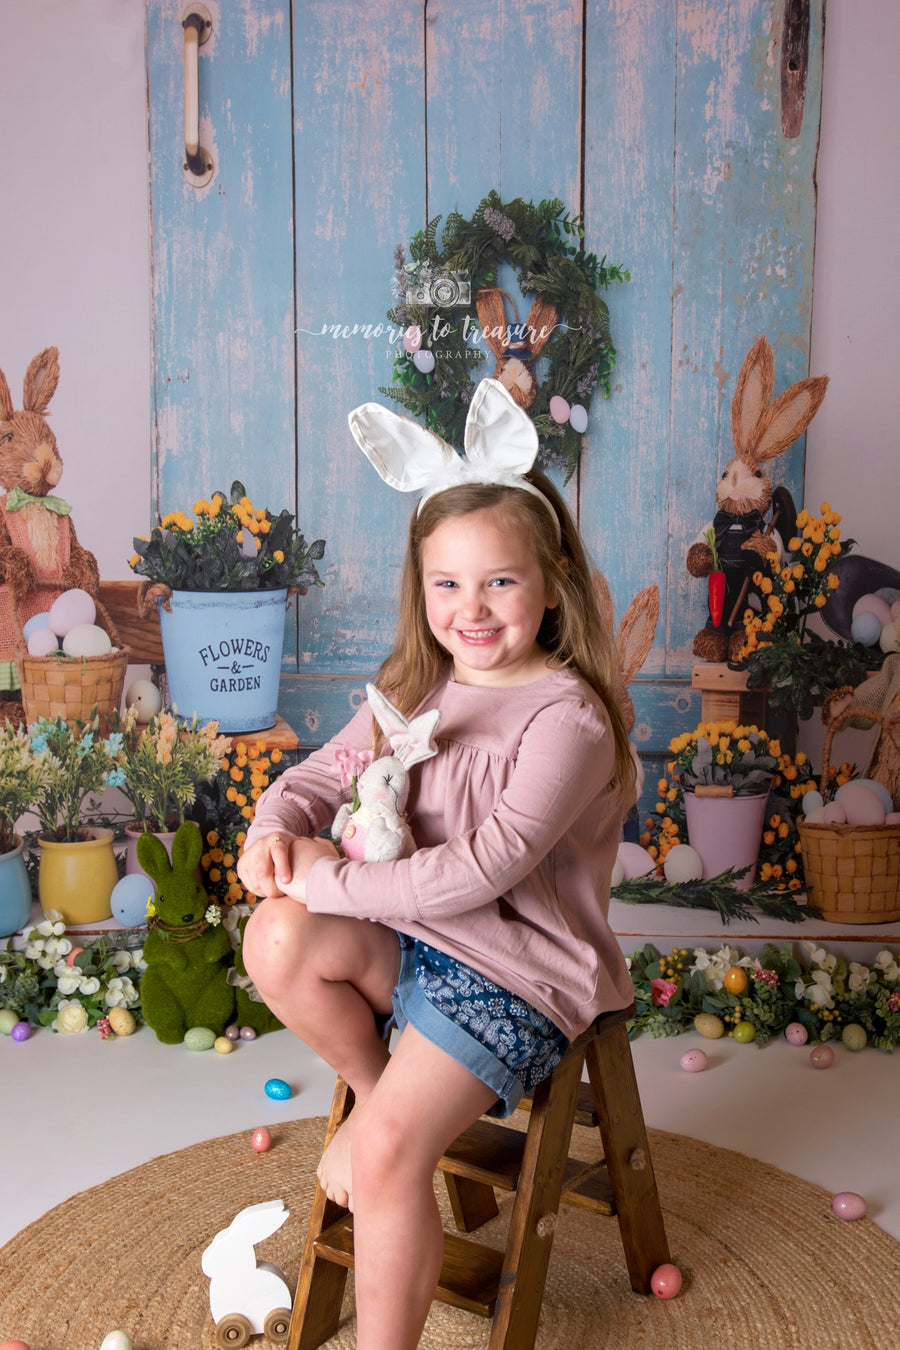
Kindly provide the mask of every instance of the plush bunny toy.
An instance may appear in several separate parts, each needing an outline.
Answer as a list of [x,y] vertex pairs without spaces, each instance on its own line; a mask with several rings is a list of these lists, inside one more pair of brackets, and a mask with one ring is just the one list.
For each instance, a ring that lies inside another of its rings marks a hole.
[[411,856],[415,849],[415,844],[404,814],[409,792],[408,768],[438,753],[433,738],[440,716],[439,709],[427,712],[409,722],[373,685],[367,684],[366,690],[370,707],[390,743],[393,753],[373,760],[355,781],[354,803],[346,803],[339,809],[332,826],[332,837],[347,857],[359,861],[390,861]]
[[54,600],[66,589],[81,588],[96,596],[100,577],[95,557],[78,543],[69,515],[70,506],[50,493],[61,477],[63,467],[56,440],[44,416],[59,381],[58,350],[50,346],[30,362],[24,381],[22,410],[15,410],[6,377],[0,370],[0,482],[7,492],[0,497],[0,689],[17,690],[20,684],[14,656],[22,625],[33,615],[49,610]]
[[[736,454],[722,474],[714,494],[718,513],[688,550],[685,567],[692,577],[708,577],[713,570],[713,553],[704,537],[711,528],[726,584],[721,622],[716,625],[711,614],[705,627],[694,637],[693,654],[713,663],[736,657],[744,641],[742,615],[750,578],[770,550],[780,550],[780,540],[774,529],[774,520],[767,525],[766,514],[773,502],[773,487],[761,466],[786,451],[811,423],[824,397],[828,383],[828,376],[803,379],[790,387],[773,402],[774,360],[768,340],[762,335],[749,352],[741,368],[731,408],[732,433]],[[781,530],[793,530],[794,504],[785,488],[775,489]]]

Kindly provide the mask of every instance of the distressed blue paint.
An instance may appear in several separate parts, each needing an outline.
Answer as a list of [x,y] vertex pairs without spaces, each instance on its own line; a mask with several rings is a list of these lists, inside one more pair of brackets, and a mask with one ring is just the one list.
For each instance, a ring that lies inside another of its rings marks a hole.
[[[699,702],[688,686],[690,638],[703,621],[703,588],[683,570],[687,544],[710,516],[716,476],[731,453],[729,408],[739,364],[756,335],[766,331],[776,350],[776,393],[807,371],[824,0],[813,0],[804,134],[790,143],[782,137],[779,105],[781,0],[586,0],[500,0],[373,0],[309,0],[292,6],[261,0],[217,14],[214,42],[201,54],[201,85],[217,168],[210,189],[187,188],[181,168],[181,7],[170,0],[147,0],[154,226],[157,497],[164,508],[187,504],[207,487],[242,475],[255,498],[277,504],[297,490],[298,516],[307,534],[327,537],[327,587],[298,601],[297,649],[286,652],[281,708],[308,747],[336,733],[393,639],[395,599],[410,503],[384,488],[351,443],[345,413],[390,382],[393,352],[387,334],[373,335],[392,301],[393,251],[432,215],[471,211],[491,187],[507,198],[557,196],[585,214],[588,247],[632,268],[633,281],[608,293],[619,356],[612,401],[595,400],[582,471],[568,489],[591,550],[610,581],[618,620],[639,588],[654,580],[662,589],[662,615],[654,649],[634,690],[641,751],[656,765],[670,737],[699,716]],[[792,449],[777,475],[799,493],[803,450]]]

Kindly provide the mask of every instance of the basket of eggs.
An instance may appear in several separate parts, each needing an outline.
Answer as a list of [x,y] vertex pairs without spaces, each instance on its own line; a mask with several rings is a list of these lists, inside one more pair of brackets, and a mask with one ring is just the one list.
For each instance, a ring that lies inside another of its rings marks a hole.
[[41,718],[86,722],[97,715],[101,734],[106,734],[110,716],[119,709],[128,659],[128,650],[119,637],[110,615],[99,599],[78,587],[60,593],[46,613],[36,614],[23,625],[15,651],[26,723]]
[[[839,788],[830,802],[813,805],[797,822],[809,903],[829,922],[860,925],[900,921],[900,815],[889,784],[875,777],[867,779],[852,779]],[[822,799],[826,791],[832,742],[837,731],[849,723],[858,726],[863,722],[878,723],[881,727],[879,745],[887,738],[892,750],[900,747],[900,719],[851,703],[829,723],[823,747],[823,768],[820,786]],[[880,763],[890,763],[893,755],[881,755]]]

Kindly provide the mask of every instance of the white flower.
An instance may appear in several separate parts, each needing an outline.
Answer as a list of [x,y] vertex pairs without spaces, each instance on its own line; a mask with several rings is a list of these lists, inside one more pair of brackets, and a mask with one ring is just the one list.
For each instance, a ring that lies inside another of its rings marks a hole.
[[829,954],[822,948],[816,948],[812,942],[804,941],[802,945],[805,947],[808,953],[811,965],[815,965],[819,967],[830,974],[834,971],[837,965],[837,957],[833,954]]
[[37,960],[42,956],[44,949],[44,942],[40,939],[31,941],[27,941],[24,950],[25,957],[30,960]]
[[[65,925],[56,911],[49,911],[45,920],[38,925],[35,931],[44,938],[55,937],[62,937],[65,932]],[[53,915],[57,915],[56,919],[49,917]]]
[[877,982],[877,975],[866,967],[856,962],[850,962],[848,983],[850,990],[855,992],[866,989],[871,984]]
[[875,959],[874,965],[882,975],[886,982],[893,983],[900,981],[900,965],[889,950],[881,950]]
[[69,968],[63,963],[62,967],[55,969],[54,973],[57,977],[57,987],[60,993],[66,996],[77,992],[81,989],[82,981],[81,972],[74,968]]
[[5,965],[0,965],[0,984],[2,984],[6,981],[7,977],[7,969]]
[[795,993],[798,999],[806,998],[814,1007],[822,1009],[834,1007],[833,997],[835,991],[829,973],[823,970],[818,970],[812,973],[812,983],[806,986],[801,978],[795,984]]
[[80,993],[86,996],[91,996],[99,992],[101,987],[100,982],[95,975],[83,977],[80,989]]
[[143,958],[143,947],[132,950],[130,954],[132,966],[135,970],[141,973],[146,970],[146,965]]
[[111,1008],[121,1006],[125,1007],[132,1006],[138,1001],[138,993],[131,980],[126,977],[115,977],[110,980],[104,998],[106,1005]]
[[122,949],[118,949],[111,954],[110,958],[116,970],[121,974],[131,968],[131,958],[128,952]]
[[211,904],[207,909],[204,916],[207,922],[212,926],[218,926],[222,921],[221,912],[219,906],[215,904]]
[[64,1034],[75,1034],[85,1031],[88,1026],[88,1015],[83,1005],[77,1000],[64,1000],[58,1005],[57,1016],[52,1024],[52,1029]]

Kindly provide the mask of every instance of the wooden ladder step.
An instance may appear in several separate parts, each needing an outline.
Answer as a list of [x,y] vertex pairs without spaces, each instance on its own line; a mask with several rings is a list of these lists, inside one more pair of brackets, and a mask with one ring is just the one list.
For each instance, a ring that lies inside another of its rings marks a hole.
[[[435,1298],[487,1318],[493,1317],[504,1259],[504,1251],[444,1232],[444,1258]],[[354,1262],[352,1215],[346,1214],[315,1240],[315,1256],[352,1270]]]

